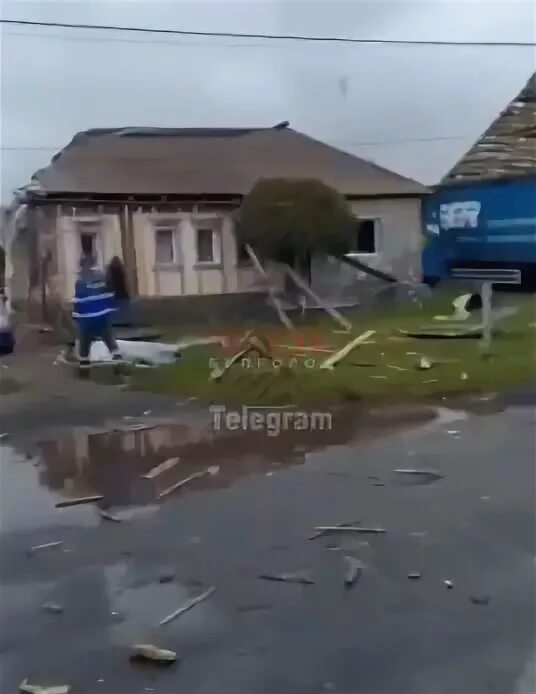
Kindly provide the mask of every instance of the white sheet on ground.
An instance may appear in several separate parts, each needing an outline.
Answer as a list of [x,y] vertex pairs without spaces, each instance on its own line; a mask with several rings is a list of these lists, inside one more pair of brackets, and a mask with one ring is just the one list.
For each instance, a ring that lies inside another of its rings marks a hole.
[[[217,337],[210,337],[206,338],[187,338],[175,344],[154,342],[148,342],[129,340],[117,340],[118,348],[124,360],[128,362],[142,362],[156,365],[174,363],[180,355],[180,351],[189,347],[218,343],[222,343],[225,338]],[[90,362],[109,362],[112,358],[110,353],[102,341],[96,341],[90,347]]]

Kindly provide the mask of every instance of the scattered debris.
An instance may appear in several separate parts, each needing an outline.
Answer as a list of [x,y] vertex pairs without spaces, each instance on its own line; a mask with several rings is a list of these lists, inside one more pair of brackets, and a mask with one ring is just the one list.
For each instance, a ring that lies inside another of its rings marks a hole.
[[40,551],[48,549],[57,548],[63,545],[65,543],[62,541],[56,541],[31,547],[28,554],[32,555]]
[[168,572],[161,574],[159,578],[159,583],[164,584],[170,583],[173,582],[175,578],[175,574],[171,572]]
[[43,611],[55,614],[61,614],[65,611],[63,606],[53,602],[49,602],[44,604],[43,605],[42,607]]
[[419,580],[421,577],[421,573],[419,572],[413,572],[408,574],[408,579],[415,580]]
[[408,371],[408,369],[407,368],[399,367],[395,365],[389,365],[388,363],[387,368],[388,368],[399,371]]
[[219,473],[220,467],[219,465],[215,465],[213,466],[209,466],[207,469],[207,473],[211,476],[213,476]]
[[182,615],[188,611],[201,602],[209,598],[213,594],[216,589],[214,586],[212,586],[202,594],[194,598],[188,602],[183,606],[163,619],[159,624],[161,626],[165,625],[169,623]]
[[352,323],[333,307],[322,300],[317,294],[313,292],[308,283],[303,280],[289,265],[283,265],[284,269],[287,274],[301,290],[316,302],[318,306],[328,313],[331,318],[349,332],[352,330]]
[[460,431],[458,430],[447,430],[447,433],[455,438],[459,438],[460,436]]
[[[359,521],[353,521],[349,522],[344,522],[336,524],[336,527],[352,527],[359,524],[361,522]],[[313,535],[309,537],[309,541],[317,538],[325,534],[325,531],[319,531],[317,530]]]
[[429,380],[425,380],[424,379],[423,384],[437,383],[438,381],[438,379],[427,379]]
[[160,464],[154,467],[145,474],[141,476],[144,479],[150,480],[171,469],[179,463],[180,459],[179,457],[175,457],[166,460]]
[[452,581],[448,580],[444,580],[444,584],[448,590],[449,590],[453,589],[454,585]]
[[378,487],[384,487],[386,486],[385,483],[381,482],[375,482],[374,481],[373,486]]
[[354,557],[348,555],[344,555],[344,560],[347,564],[347,569],[344,580],[344,583],[347,588],[350,588],[354,586],[360,578],[363,570],[365,567],[363,563],[359,560]]
[[488,605],[490,601],[490,597],[487,595],[483,595],[479,596],[475,595],[471,595],[469,598],[470,602],[476,605],[483,606],[484,606]]
[[379,375],[371,375],[370,378],[380,380],[388,380],[388,378],[387,376]]
[[467,326],[462,329],[447,329],[447,330],[436,328],[423,328],[416,330],[407,331],[403,330],[399,331],[403,335],[417,339],[477,339],[481,337],[483,332],[481,327],[477,325],[472,327]]
[[432,362],[429,358],[425,356],[421,356],[418,363],[417,368],[421,370],[427,370],[431,368],[432,368]]
[[468,306],[472,296],[471,294],[464,294],[457,297],[452,303],[454,310],[451,315],[438,315],[434,316],[434,320],[443,321],[465,321],[471,316]]
[[320,366],[321,369],[332,369],[345,357],[358,346],[370,338],[376,331],[372,330],[368,330],[348,343],[340,350],[326,359]]
[[143,412],[143,416],[147,416],[151,414],[152,411],[150,409],[148,410],[147,410]]
[[315,581],[306,575],[302,573],[285,573],[281,574],[260,574],[257,578],[264,580],[277,582],[281,582],[294,583],[304,585],[314,585]]
[[354,532],[364,534],[381,534],[386,533],[385,529],[378,527],[366,527],[358,526],[338,525],[336,526],[318,526],[313,529],[319,533],[344,532]]
[[67,694],[71,691],[71,687],[69,685],[53,686],[49,687],[36,685],[32,685],[28,683],[27,678],[20,684],[19,688],[20,692],[26,694]]
[[7,433],[1,433],[0,436],[0,441],[4,439],[10,435]]
[[430,479],[430,481],[442,479],[445,476],[435,470],[431,469],[420,469],[409,468],[405,469],[395,469],[393,473],[401,474],[422,476]]
[[63,508],[70,507],[78,505],[90,504],[98,502],[104,499],[104,495],[96,495],[92,496],[82,497],[69,499],[56,503],[56,508]]
[[460,376],[461,380],[467,380],[469,377],[467,373],[466,372],[462,372]]
[[162,664],[170,664],[176,662],[177,656],[175,652],[173,651],[161,649],[153,645],[147,644],[142,644],[138,645],[134,645],[132,658],[138,660],[147,660]]
[[193,481],[201,478],[206,476],[216,474],[210,470],[214,470],[216,466],[210,466],[212,467],[205,469],[207,470],[197,472],[169,487],[159,494],[158,498],[160,499],[165,497]]
[[119,517],[114,515],[103,509],[99,509],[98,511],[100,516],[105,520],[118,523],[122,522],[122,519]]
[[268,295],[269,299],[277,313],[280,320],[287,329],[291,330],[295,327],[286,313],[276,295],[276,292],[272,284],[270,277],[260,262],[253,248],[249,244],[245,244],[245,249],[255,268],[260,277],[268,283]]
[[490,500],[492,498],[488,496],[481,496],[480,499],[486,501]]

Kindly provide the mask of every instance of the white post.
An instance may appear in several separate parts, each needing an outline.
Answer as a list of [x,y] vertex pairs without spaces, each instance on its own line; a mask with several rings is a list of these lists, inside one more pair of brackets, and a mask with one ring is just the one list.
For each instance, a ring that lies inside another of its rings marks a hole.
[[492,329],[493,325],[492,316],[492,290],[493,292],[492,282],[487,281],[482,284],[481,290],[482,308],[483,346],[486,350],[490,348],[492,339]]

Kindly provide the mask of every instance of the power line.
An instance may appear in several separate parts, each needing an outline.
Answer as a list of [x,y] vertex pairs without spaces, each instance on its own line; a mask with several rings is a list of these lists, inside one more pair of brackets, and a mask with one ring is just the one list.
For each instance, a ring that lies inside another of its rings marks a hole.
[[[453,135],[451,136],[419,137],[387,140],[365,141],[350,141],[334,140],[330,138],[326,138],[326,142],[330,142],[334,145],[355,146],[394,146],[408,143],[446,141],[474,139],[472,135]],[[64,145],[56,146],[0,146],[0,151],[59,151],[63,149]]]
[[171,29],[158,29],[145,27],[110,25],[84,24],[22,20],[0,19],[0,24],[26,26],[73,29],[111,31],[201,37],[292,41],[330,43],[410,45],[443,46],[498,47],[536,47],[536,42],[506,41],[458,41],[436,40],[386,39],[370,38],[355,38],[336,36],[303,35],[297,34],[274,34],[231,32],[199,31]]

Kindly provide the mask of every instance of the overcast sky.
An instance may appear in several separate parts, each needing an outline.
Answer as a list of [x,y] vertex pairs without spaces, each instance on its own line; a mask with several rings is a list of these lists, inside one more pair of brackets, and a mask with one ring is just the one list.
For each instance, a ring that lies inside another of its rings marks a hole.
[[[2,25],[1,40],[1,186],[3,202],[78,131],[95,127],[118,126],[269,126],[286,119],[295,128],[426,183],[437,182],[529,78],[535,67],[535,50],[528,48],[498,48],[317,44],[177,37]],[[158,28],[271,33],[328,34],[365,38],[534,41],[536,32],[536,0],[329,0],[157,1],[2,0],[2,18],[65,22],[132,25]]]

